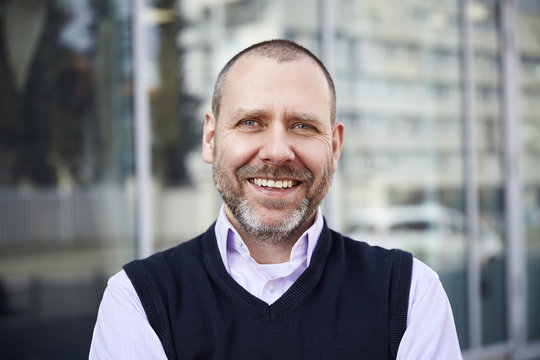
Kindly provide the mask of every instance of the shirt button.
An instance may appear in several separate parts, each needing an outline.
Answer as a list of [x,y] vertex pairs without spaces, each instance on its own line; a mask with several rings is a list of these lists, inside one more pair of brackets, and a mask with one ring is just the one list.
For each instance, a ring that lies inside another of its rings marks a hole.
[[270,292],[274,292],[276,289],[275,283],[274,282],[270,282],[269,284],[269,288]]

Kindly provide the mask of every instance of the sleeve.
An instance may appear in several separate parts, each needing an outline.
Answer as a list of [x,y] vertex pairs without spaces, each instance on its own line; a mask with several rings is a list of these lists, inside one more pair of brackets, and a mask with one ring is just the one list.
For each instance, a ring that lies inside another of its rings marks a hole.
[[414,258],[409,301],[407,327],[399,347],[397,356],[397,360],[428,359],[443,359],[453,360],[462,358],[453,316],[450,304],[437,274],[431,268]]
[[123,270],[109,279],[99,309],[90,349],[89,360],[100,360],[145,359],[166,359],[165,353],[158,337],[148,322],[145,312],[133,286],[126,274]]

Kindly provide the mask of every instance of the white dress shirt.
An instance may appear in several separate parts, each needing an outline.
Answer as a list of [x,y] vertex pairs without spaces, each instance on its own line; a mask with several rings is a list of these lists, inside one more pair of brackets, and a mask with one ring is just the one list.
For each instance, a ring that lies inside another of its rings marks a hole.
[[[145,312],[133,286],[126,274],[123,270],[109,279],[99,310],[90,351],[90,359],[166,359],[162,344],[147,320]],[[413,258],[413,266],[408,311],[407,327],[399,347],[397,359],[462,359],[452,313],[448,299],[437,274],[425,264]],[[236,281],[252,294],[270,304],[279,298],[294,282],[308,266],[323,226],[322,214],[318,210],[315,222],[299,239],[293,247],[289,262],[280,264],[262,265],[255,262],[249,255],[249,250],[227,218],[222,208],[215,227],[218,246],[225,268]]]

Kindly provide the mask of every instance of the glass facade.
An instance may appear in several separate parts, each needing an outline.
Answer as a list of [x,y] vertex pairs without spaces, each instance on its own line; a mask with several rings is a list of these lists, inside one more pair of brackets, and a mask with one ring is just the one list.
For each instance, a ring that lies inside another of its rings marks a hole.
[[497,37],[499,7],[495,1],[471,1],[467,10],[468,17],[471,24],[471,45],[473,54],[472,65],[474,72],[474,88],[473,92],[475,148],[472,154],[475,158],[476,164],[477,209],[478,213],[476,229],[478,247],[480,279],[481,320],[482,344],[491,344],[506,340],[505,281],[505,217],[503,185],[503,138],[502,134],[503,122],[501,105],[502,101],[502,88],[499,41]]
[[436,3],[412,1],[393,2],[389,1],[343,1],[338,5],[336,30],[337,36],[335,73],[339,102],[339,117],[348,130],[341,166],[341,199],[343,229],[353,238],[385,247],[406,249],[435,269],[439,274],[451,299],[461,344],[467,345],[466,231],[464,194],[465,188],[463,148],[463,99],[459,18],[459,5],[456,0]]
[[2,358],[70,359],[87,357],[96,312],[107,278],[118,270],[119,266],[135,256],[133,121],[132,101],[131,10],[128,2],[88,1],[6,1],[0,5],[0,345]]
[[540,272],[540,124],[540,2],[520,0],[518,14],[518,25],[519,43],[521,92],[520,96],[522,113],[523,165],[523,211],[525,227],[526,248],[527,292],[527,337],[528,341],[540,340],[540,281],[538,277]]
[[[217,73],[229,58],[252,43],[271,38],[288,38],[308,47],[327,63],[336,83],[339,120],[346,124],[345,144],[331,194],[322,208],[331,226],[357,239],[377,245],[407,249],[438,272],[452,304],[460,342],[466,358],[540,358],[540,163],[540,2],[532,0],[509,2],[516,12],[515,27],[502,28],[503,1],[491,0],[368,0],[309,1],[229,0],[140,0],[143,38],[133,32],[134,1],[75,0],[42,2],[34,1],[0,3],[0,350],[10,358],[86,358],[97,309],[107,278],[133,257],[142,256],[136,217],[140,204],[137,192],[136,124],[138,117],[134,82],[143,79],[151,131],[152,187],[152,249],[160,250],[189,239],[208,228],[222,205],[214,188],[210,167],[200,158],[200,137]],[[516,224],[509,224],[508,178],[513,166],[504,161],[509,146],[506,131],[509,82],[519,84],[520,137],[512,140],[520,147],[522,216],[518,222],[524,238],[514,238]],[[509,34],[517,39],[519,76],[506,75],[503,58],[512,56],[502,40]],[[145,53],[142,68],[134,68],[134,48],[143,41]],[[523,303],[509,290],[516,278],[523,283]],[[510,254],[521,249],[526,263],[513,266]],[[516,308],[523,307],[522,318],[515,320]]]

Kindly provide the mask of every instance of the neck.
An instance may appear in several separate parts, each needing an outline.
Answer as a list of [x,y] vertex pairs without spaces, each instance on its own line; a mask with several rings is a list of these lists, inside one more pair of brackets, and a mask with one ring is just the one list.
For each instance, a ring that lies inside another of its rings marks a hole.
[[250,237],[244,238],[243,236],[244,241],[250,252],[250,256],[259,264],[274,264],[286,262],[290,261],[290,256],[293,246],[296,241],[290,241],[285,243],[277,244],[272,244],[265,242],[257,240],[251,239]]

